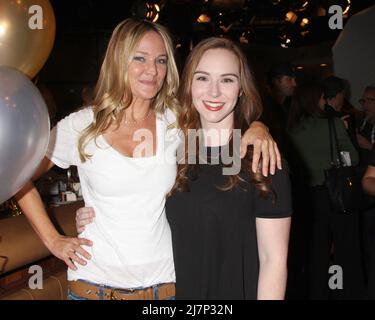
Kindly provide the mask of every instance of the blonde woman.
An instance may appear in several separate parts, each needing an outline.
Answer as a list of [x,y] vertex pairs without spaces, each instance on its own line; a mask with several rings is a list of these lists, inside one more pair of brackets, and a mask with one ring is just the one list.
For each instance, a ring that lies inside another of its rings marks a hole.
[[[49,250],[68,265],[69,299],[169,299],[174,297],[175,276],[172,251],[171,235],[164,208],[166,196],[173,186],[176,176],[176,151],[179,141],[177,130],[172,128],[180,108],[175,97],[178,86],[178,74],[173,56],[172,43],[167,31],[162,26],[148,22],[128,19],[118,25],[112,35],[100,73],[93,106],[74,113],[59,122],[52,131],[50,144],[46,157],[35,175],[34,179],[54,165],[65,168],[75,164],[78,168],[85,205],[95,209],[96,220],[86,228],[79,238],[70,238],[59,234],[49,219],[39,195],[31,180],[17,195],[20,206]],[[265,128],[260,126],[250,129],[248,143],[254,143],[258,154],[253,165],[256,169],[261,150],[265,169],[267,172],[270,158],[271,173],[280,157],[277,148]]]

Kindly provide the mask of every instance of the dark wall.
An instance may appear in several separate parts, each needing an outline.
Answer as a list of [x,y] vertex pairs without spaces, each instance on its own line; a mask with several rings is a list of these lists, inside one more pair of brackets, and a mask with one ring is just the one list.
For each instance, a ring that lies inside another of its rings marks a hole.
[[86,85],[95,83],[97,79],[101,62],[104,56],[107,44],[110,37],[110,33],[104,32],[95,34],[91,33],[87,34],[81,33],[60,35],[56,38],[54,47],[47,62],[43,68],[39,75],[38,82],[45,84],[51,91],[54,96],[57,107],[57,116],[60,118],[70,113],[82,103],[81,98],[81,94],[82,88]]

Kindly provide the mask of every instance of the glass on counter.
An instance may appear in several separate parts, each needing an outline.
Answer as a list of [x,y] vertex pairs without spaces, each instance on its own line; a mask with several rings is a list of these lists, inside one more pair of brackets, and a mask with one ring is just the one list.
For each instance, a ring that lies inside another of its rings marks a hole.
[[13,217],[20,215],[23,213],[21,209],[18,205],[17,201],[13,197],[8,200],[0,204],[0,219],[6,218]]
[[36,186],[38,190],[41,195],[44,202],[50,205],[58,205],[79,200],[82,198],[81,188],[77,171],[77,167],[71,167],[66,170],[61,169],[55,170],[51,170],[44,175],[36,182]]

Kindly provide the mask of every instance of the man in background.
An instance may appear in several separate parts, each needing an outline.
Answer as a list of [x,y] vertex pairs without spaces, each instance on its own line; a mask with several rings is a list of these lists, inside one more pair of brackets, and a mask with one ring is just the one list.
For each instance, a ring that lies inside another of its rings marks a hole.
[[268,86],[262,94],[263,110],[261,119],[269,128],[270,132],[278,144],[279,148],[284,156],[288,157],[288,147],[286,131],[290,102],[291,98],[293,95],[297,85],[296,80],[296,73],[294,67],[288,63],[282,63],[271,68],[268,74]]

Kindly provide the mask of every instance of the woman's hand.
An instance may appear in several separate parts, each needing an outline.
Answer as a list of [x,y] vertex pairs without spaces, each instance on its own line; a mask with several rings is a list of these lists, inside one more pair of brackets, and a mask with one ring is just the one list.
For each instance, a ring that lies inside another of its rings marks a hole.
[[83,258],[90,260],[92,256],[80,246],[92,246],[92,242],[88,239],[68,237],[59,235],[49,243],[48,248],[52,253],[54,255],[65,262],[69,268],[73,270],[78,270],[74,263],[77,263],[84,266],[88,263]]
[[271,136],[267,127],[263,123],[258,121],[254,121],[250,126],[243,136],[241,140],[241,159],[245,156],[248,145],[253,145],[254,149],[253,154],[252,169],[253,173],[257,171],[259,164],[261,154],[262,156],[262,172],[264,176],[268,176],[268,173],[274,174],[276,169],[276,164],[278,169],[282,169],[281,160],[281,156],[278,148],[276,143]]
[[348,130],[349,126],[349,121],[351,116],[350,115],[346,115],[342,117],[341,118],[341,119],[346,129]]
[[76,226],[77,232],[78,234],[82,233],[85,229],[85,226],[88,224],[92,223],[95,217],[95,213],[93,208],[89,207],[82,207],[76,211]]
[[357,141],[359,145],[362,149],[372,150],[373,146],[373,144],[363,136],[361,134],[357,133]]

